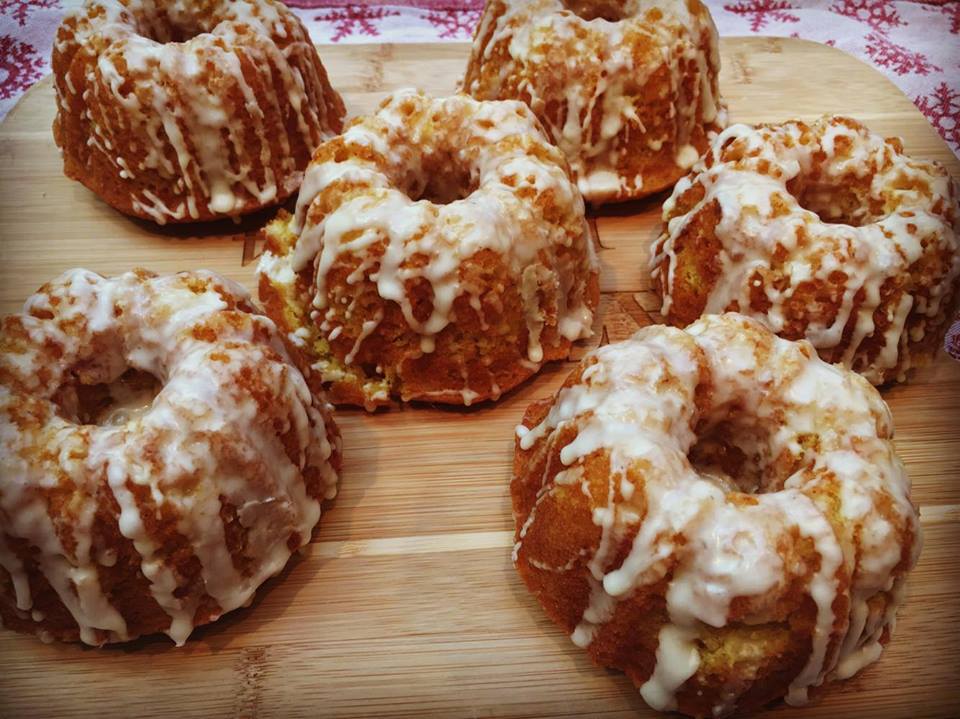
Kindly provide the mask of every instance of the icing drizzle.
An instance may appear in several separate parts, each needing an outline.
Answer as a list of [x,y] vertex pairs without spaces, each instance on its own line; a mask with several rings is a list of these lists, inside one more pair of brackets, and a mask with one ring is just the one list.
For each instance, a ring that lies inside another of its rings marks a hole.
[[[67,17],[59,31],[54,52],[58,100],[58,142],[80,165],[88,153],[97,153],[113,170],[128,199],[122,202],[132,212],[160,223],[238,215],[281,200],[297,189],[309,151],[339,128],[344,109],[339,96],[330,88],[324,70],[303,26],[282,4],[267,0],[203,3],[202,11],[189,2],[156,3],[152,0],[89,0]],[[63,144],[69,128],[85,137],[86,149]],[[174,41],[183,34],[190,39]]]
[[[708,9],[699,2],[676,2],[665,0],[631,0],[617,5],[616,19],[590,16],[602,3],[581,2],[579,9],[562,0],[502,0],[488,3],[476,36],[463,88],[480,99],[522,99],[531,106],[549,134],[568,157],[585,199],[595,202],[644,196],[667,186],[694,163],[701,153],[693,143],[703,143],[702,128],[712,133],[726,125],[726,110],[719,98],[718,77],[720,63],[717,33]],[[651,154],[650,167],[666,163],[671,177],[644,178],[645,167],[634,171],[638,154]],[[644,110],[652,105],[657,107],[656,118]]]
[[[809,344],[778,339],[754,320],[735,314],[705,316],[684,331],[664,326],[647,327],[624,342],[605,346],[588,355],[538,426],[517,428],[517,452],[528,457],[527,467],[561,467],[541,477],[519,475],[513,480],[539,489],[531,512],[519,518],[514,560],[538,571],[579,572],[592,590],[571,639],[586,648],[617,614],[619,604],[667,579],[665,599],[669,621],[660,628],[655,668],[639,689],[647,703],[660,710],[678,709],[677,696],[701,665],[700,635],[715,628],[778,622],[777,602],[798,585],[816,606],[807,661],[788,688],[787,702],[804,704],[809,689],[830,678],[846,678],[878,657],[900,600],[905,573],[917,561],[920,545],[918,516],[909,499],[909,482],[892,446],[892,417],[876,390],[858,375],[819,360]],[[579,484],[592,504],[592,521],[601,531],[593,549],[561,566],[550,566],[536,556],[541,546],[554,553],[564,531],[554,509],[552,525],[538,523],[538,511],[561,487]],[[695,466],[688,456],[700,438],[723,424],[756,458],[759,486],[755,488],[717,468]],[[610,460],[609,489],[604,501],[588,483],[584,461],[600,452]],[[718,716],[734,710],[736,696],[713,707]],[[569,439],[571,427],[576,431],[563,447],[554,444],[561,432]],[[881,612],[870,608],[870,599],[885,598]],[[810,542],[813,556],[799,550],[802,539]]]
[[[386,99],[376,114],[356,120],[337,141],[343,150],[319,151],[307,171],[291,228],[297,242],[287,256],[265,251],[258,271],[276,285],[291,286],[298,274],[311,273],[312,316],[322,336],[334,341],[344,331],[342,322],[353,314],[357,292],[344,313],[336,305],[340,289],[328,279],[337,266],[354,266],[347,283],[371,282],[382,301],[397,304],[409,329],[418,336],[422,354],[434,352],[437,335],[456,322],[454,301],[466,295],[477,312],[493,288],[462,281],[462,263],[486,249],[502,258],[513,284],[496,292],[519,292],[528,336],[524,356],[536,370],[544,360],[543,335],[549,306],[556,308],[556,330],[569,341],[590,336],[594,307],[585,290],[589,277],[597,273],[597,262],[587,229],[582,198],[571,181],[562,156],[547,141],[527,107],[517,102],[481,102],[464,95],[437,99],[406,89]],[[464,191],[446,203],[421,196],[433,182],[438,156],[467,175]],[[351,366],[365,339],[376,332],[384,313],[380,310],[365,317],[361,331],[343,362]],[[408,285],[419,279],[427,281],[432,291],[428,316],[418,316]],[[328,382],[338,378],[327,364],[315,367]],[[469,405],[476,394],[465,388],[461,397]],[[549,218],[542,207],[557,208]]]
[[[960,276],[957,193],[945,169],[935,163],[912,160],[903,154],[897,140],[885,140],[850,118],[826,117],[814,123],[790,122],[777,126],[732,125],[716,138],[706,156],[677,185],[663,209],[665,227],[654,248],[651,267],[663,297],[662,313],[674,324],[683,324],[700,314],[700,309],[675,304],[675,294],[690,291],[685,274],[678,272],[678,247],[697,253],[700,239],[690,234],[710,207],[718,209],[720,219],[712,231],[721,249],[707,261],[719,263],[715,280],[702,291],[707,296],[702,313],[736,310],[764,320],[775,332],[808,338],[825,359],[851,367],[876,384],[903,378],[916,361],[914,345],[946,329]],[[808,294],[811,286],[839,288],[830,300]],[[700,198],[689,208],[687,197]],[[828,309],[813,310],[820,303]]]
[[[323,497],[335,495],[337,475],[332,464],[340,442],[326,405],[313,400],[304,378],[293,366],[270,319],[249,312],[249,295],[240,286],[204,271],[157,278],[139,271],[109,279],[85,270],[70,270],[28,299],[23,313],[4,318],[0,370],[0,565],[12,579],[17,610],[26,617],[33,606],[30,577],[9,539],[25,542],[37,567],[76,622],[82,642],[95,645],[132,638],[140,633],[116,608],[100,582],[102,568],[114,566],[118,555],[93,525],[115,499],[119,533],[133,544],[153,599],[171,619],[166,632],[178,645],[185,641],[200,617],[207,621],[247,603],[258,586],[283,568],[294,549],[308,542],[320,515],[320,502],[307,493],[305,476],[317,476]],[[163,387],[147,409],[115,424],[82,425],[63,398],[75,386],[112,382],[129,367],[154,375]],[[197,579],[182,574],[186,559],[171,552],[171,532],[180,537],[201,568]],[[229,547],[222,512],[234,511],[246,539],[240,551]],[[175,517],[175,530],[159,530],[151,514]],[[39,632],[46,632],[40,612],[31,613]],[[52,504],[57,496],[69,496],[67,505]]]

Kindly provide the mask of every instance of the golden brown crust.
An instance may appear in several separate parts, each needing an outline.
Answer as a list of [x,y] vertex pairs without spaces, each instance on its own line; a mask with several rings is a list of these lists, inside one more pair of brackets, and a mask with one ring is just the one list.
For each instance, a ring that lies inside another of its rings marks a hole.
[[65,175],[82,183],[120,212],[161,223],[205,220],[244,214],[285,200],[296,191],[313,149],[323,138],[341,129],[345,109],[299,19],[275,0],[245,0],[235,4],[214,0],[190,3],[187,10],[159,10],[136,0],[88,0],[83,8],[67,16],[58,30],[52,61],[59,109],[53,127],[55,140],[63,152]]
[[815,122],[728,128],[689,176],[681,181],[664,207],[664,231],[655,244],[654,278],[668,323],[682,327],[706,313],[734,311],[765,319],[784,339],[809,339],[825,361],[844,363],[877,384],[905,380],[908,369],[928,363],[938,350],[960,298],[960,218],[955,187],[942,165],[904,157],[899,139],[874,136],[860,123],[850,118],[828,117]]
[[[783,696],[802,701],[797,685],[823,640],[821,678],[846,678],[870,660],[864,657],[889,640],[889,625],[902,593],[903,576],[916,562],[919,545],[916,509],[909,503],[909,486],[892,452],[890,415],[877,394],[862,378],[838,371],[819,362],[808,345],[783,342],[756,323],[732,314],[705,318],[684,332],[664,327],[647,328],[627,342],[602,348],[586,357],[554,397],[529,406],[516,439],[511,493],[516,527],[515,563],[522,579],[550,617],[601,665],[625,671],[652,705],[701,717],[753,711]],[[696,664],[665,698],[662,688],[671,684],[655,671],[664,664],[681,673],[685,654],[662,646],[668,626],[691,632]],[[648,566],[623,593],[610,581],[638,566]],[[878,521],[886,528],[882,548],[864,535]],[[881,555],[885,568],[876,578],[865,579]],[[724,596],[720,618],[705,608]],[[869,482],[868,509],[855,496]],[[869,478],[860,474],[861,461],[874,464]],[[714,618],[685,620],[687,610]]]
[[[109,280],[79,269],[50,282],[28,301],[25,313],[3,317],[0,341],[4,353],[0,365],[0,612],[4,626],[49,640],[80,641],[97,645],[164,631],[181,644],[193,628],[245,603],[263,580],[280,570],[291,552],[308,542],[323,500],[332,497],[341,462],[339,433],[321,394],[314,400],[286,353],[272,323],[254,312],[243,289],[206,272],[157,277],[142,270]],[[128,365],[144,376],[155,374],[166,378],[156,397],[126,396],[148,387]],[[106,413],[119,401],[121,415]]]
[[477,32],[462,88],[479,99],[519,99],[532,107],[552,139],[566,153],[588,202],[622,201],[644,197],[674,184],[709,144],[709,135],[723,128],[726,114],[718,96],[719,55],[717,35],[707,7],[697,0],[685,3],[647,3],[634,15],[626,16],[623,3],[583,0],[577,3],[557,0],[489,0]]
[[438,100],[418,93],[400,93],[385,101],[376,115],[359,119],[342,135],[318,147],[294,218],[284,212],[264,230],[265,248],[259,279],[260,300],[303,357],[325,381],[332,401],[375,408],[396,398],[465,405],[496,398],[535,373],[544,362],[568,356],[573,339],[588,335],[591,316],[599,300],[599,281],[580,199],[561,154],[546,142],[529,110],[517,103],[478,103],[462,95]]

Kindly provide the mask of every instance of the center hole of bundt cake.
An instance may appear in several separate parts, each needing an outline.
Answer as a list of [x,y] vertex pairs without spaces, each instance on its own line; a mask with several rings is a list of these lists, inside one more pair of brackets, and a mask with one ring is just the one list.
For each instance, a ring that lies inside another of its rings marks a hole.
[[111,382],[94,384],[72,383],[61,387],[54,399],[66,417],[80,424],[107,426],[120,426],[142,415],[151,405],[161,388],[161,382],[150,373],[129,368],[124,373]]
[[626,13],[624,6],[624,2],[615,0],[562,0],[564,6],[569,10],[585,20],[590,21],[600,19],[615,22],[625,19]]
[[424,162],[423,171],[420,176],[407,183],[406,192],[414,201],[424,200],[437,205],[446,205],[466,198],[478,189],[478,181],[467,168],[461,167],[452,157],[428,158]]
[[202,17],[200,12],[193,11],[190,3],[183,5],[171,3],[165,7],[162,3],[158,8],[151,11],[144,11],[138,18],[138,32],[142,36],[159,43],[179,43],[186,42],[201,34],[211,31],[217,25],[217,19],[211,16]]
[[692,466],[702,478],[715,483],[725,491],[754,494],[777,491],[786,477],[779,477],[770,455],[769,433],[765,428],[743,416],[741,412],[734,411],[722,417],[705,421],[698,431],[698,440],[687,455]]
[[870,223],[875,220],[868,205],[863,201],[864,193],[869,194],[869,187],[861,188],[854,183],[846,184],[827,182],[811,182],[801,180],[792,187],[788,185],[801,207],[816,214],[823,222],[830,224],[839,224],[857,227]]

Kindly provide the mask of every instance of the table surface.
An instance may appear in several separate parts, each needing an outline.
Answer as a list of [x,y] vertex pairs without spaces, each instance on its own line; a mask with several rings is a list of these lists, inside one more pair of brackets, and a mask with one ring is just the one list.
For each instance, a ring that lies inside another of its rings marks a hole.
[[[0,631],[0,716],[130,715],[211,716],[653,716],[625,676],[595,667],[544,615],[511,566],[512,525],[508,488],[515,426],[529,402],[554,392],[573,365],[556,363],[497,403],[462,411],[410,405],[371,415],[350,409],[337,412],[344,437],[345,464],[339,497],[327,508],[317,540],[261,591],[253,605],[201,630],[180,650],[162,636],[99,650],[76,645],[44,645],[34,638]],[[960,553],[960,365],[941,355],[936,363],[884,393],[896,419],[898,448],[911,475],[927,541],[893,640],[879,662],[803,710],[778,706],[760,716],[851,717],[952,716],[960,704],[960,656],[956,649],[960,612],[956,587]],[[0,312],[14,311],[38,285],[66,268],[81,265],[109,275],[140,264],[162,272],[207,266],[252,287],[258,217],[240,224],[161,228],[121,217],[79,185],[64,178],[49,128],[55,108],[49,79],[35,87],[0,127]],[[735,38],[722,42],[722,87],[735,121],[757,122],[841,112],[857,116],[878,132],[902,135],[911,154],[942,160],[960,178],[960,164],[906,97],[874,70],[832,48],[796,40]],[[662,196],[605,209],[591,219],[601,247],[603,296],[594,341],[620,339],[658,318],[647,268],[648,248],[658,224]],[[468,56],[466,44],[323,47],[322,56],[353,114],[372,109],[388,90],[416,82],[435,94],[452,92]],[[830,72],[845,83],[824,82]]]

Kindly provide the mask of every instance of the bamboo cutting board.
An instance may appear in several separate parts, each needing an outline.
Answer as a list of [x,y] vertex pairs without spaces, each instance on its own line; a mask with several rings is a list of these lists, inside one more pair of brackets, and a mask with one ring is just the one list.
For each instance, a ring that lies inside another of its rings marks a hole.
[[[351,409],[338,412],[346,458],[339,496],[324,514],[318,538],[245,608],[196,633],[183,649],[160,636],[101,650],[72,645],[44,645],[34,638],[0,630],[0,716],[149,716],[336,717],[654,716],[624,676],[598,668],[546,619],[511,567],[512,524],[508,488],[515,426],[529,402],[554,392],[573,365],[555,364],[497,404],[462,410],[403,406],[372,416]],[[914,482],[914,499],[921,507],[926,543],[893,641],[879,662],[804,710],[779,706],[762,717],[947,717],[960,712],[960,599],[956,594],[960,552],[960,366],[941,353],[936,363],[883,394],[894,410],[899,450]],[[138,265],[165,272],[204,266],[253,287],[254,232],[263,217],[202,227],[162,228],[124,218],[64,176],[50,130],[54,109],[52,84],[47,80],[34,87],[0,127],[0,312],[16,311],[32,291],[64,269],[80,265],[110,275]],[[722,42],[722,88],[735,121],[774,121],[838,111],[857,116],[878,132],[903,136],[909,153],[942,161],[960,179],[960,165],[912,104],[886,79],[858,61],[832,48],[791,39],[731,38]],[[656,232],[663,195],[599,212],[594,223],[601,249],[603,299],[594,341],[620,339],[656,319],[657,302],[648,280],[647,249]],[[373,109],[385,91],[415,83],[436,94],[453,92],[469,53],[466,45],[321,47],[322,57],[353,114]]]

